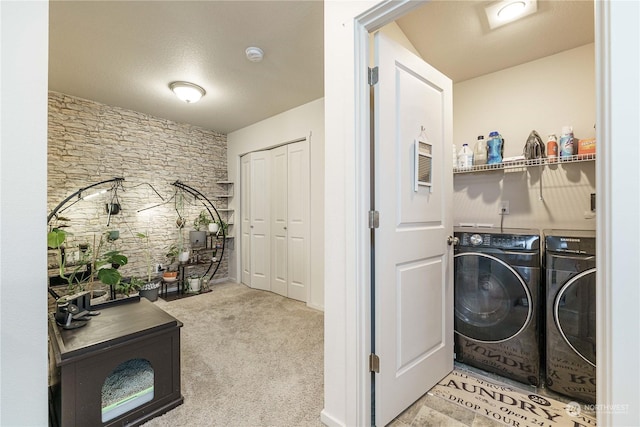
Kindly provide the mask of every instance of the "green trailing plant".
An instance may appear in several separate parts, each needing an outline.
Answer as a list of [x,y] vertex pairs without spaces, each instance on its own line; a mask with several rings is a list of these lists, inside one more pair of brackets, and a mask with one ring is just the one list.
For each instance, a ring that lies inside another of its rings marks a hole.
[[145,258],[147,274],[147,283],[150,283],[152,280],[152,268],[151,249],[149,237],[149,232],[145,233],[136,233],[136,237],[142,240],[144,246]]

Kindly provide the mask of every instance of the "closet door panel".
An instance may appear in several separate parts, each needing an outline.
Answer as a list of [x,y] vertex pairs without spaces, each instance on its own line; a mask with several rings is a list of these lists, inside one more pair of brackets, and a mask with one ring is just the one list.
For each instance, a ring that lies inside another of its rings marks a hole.
[[250,241],[251,288],[270,290],[270,196],[270,153],[265,151],[251,153],[251,182],[250,217],[251,223],[250,227],[251,237]]
[[288,261],[287,234],[287,152],[287,146],[283,146],[271,150],[271,267],[271,291],[287,297],[287,284],[288,276],[287,265]]
[[251,167],[250,169],[251,156],[248,154],[241,157],[241,180],[240,184],[241,202],[240,210],[241,226],[241,282],[247,286],[251,286],[251,258],[250,254],[251,250],[251,227],[250,211],[251,183]]
[[288,168],[287,202],[288,225],[287,229],[288,243],[288,282],[287,291],[288,297],[302,301],[307,301],[309,278],[309,204],[309,156],[308,141],[288,144]]

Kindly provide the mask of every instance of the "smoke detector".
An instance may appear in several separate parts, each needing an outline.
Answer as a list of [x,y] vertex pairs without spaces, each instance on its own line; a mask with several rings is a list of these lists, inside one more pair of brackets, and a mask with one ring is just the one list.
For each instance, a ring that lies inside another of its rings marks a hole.
[[257,47],[248,47],[245,51],[246,56],[249,61],[254,62],[259,62],[263,60],[264,54],[263,50]]

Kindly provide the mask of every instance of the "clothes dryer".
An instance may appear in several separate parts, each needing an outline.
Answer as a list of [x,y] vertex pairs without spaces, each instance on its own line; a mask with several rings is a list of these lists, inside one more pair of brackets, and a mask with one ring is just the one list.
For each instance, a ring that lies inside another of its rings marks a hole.
[[546,317],[546,381],[548,388],[564,395],[589,403],[596,403],[596,272],[595,231],[544,230],[545,239]]
[[455,352],[457,361],[528,384],[538,385],[540,380],[540,345],[539,312],[541,307],[540,246],[540,235],[538,230],[514,229],[493,229],[483,228],[471,229],[463,227],[454,229],[454,235],[459,239],[455,249],[454,279],[455,319]]

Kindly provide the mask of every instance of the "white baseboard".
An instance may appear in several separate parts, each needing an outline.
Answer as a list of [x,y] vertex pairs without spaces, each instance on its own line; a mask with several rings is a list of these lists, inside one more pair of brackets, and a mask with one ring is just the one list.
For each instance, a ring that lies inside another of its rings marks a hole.
[[321,411],[320,418],[322,423],[327,426],[332,427],[345,427],[346,425],[327,413],[325,408]]
[[324,312],[324,306],[317,305],[312,303],[307,303],[307,307],[323,312]]

